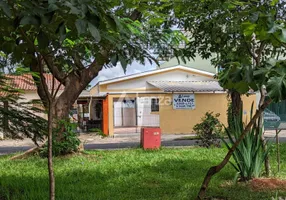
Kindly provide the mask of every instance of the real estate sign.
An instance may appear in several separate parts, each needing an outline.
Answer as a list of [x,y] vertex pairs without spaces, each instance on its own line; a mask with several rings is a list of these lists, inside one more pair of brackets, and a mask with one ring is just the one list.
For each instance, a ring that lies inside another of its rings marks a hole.
[[173,94],[173,109],[195,109],[195,95],[193,94]]

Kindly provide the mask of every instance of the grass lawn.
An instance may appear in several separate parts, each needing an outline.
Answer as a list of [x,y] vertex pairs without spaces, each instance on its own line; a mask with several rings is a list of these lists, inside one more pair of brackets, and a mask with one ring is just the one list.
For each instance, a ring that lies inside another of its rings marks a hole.
[[[156,151],[144,151],[140,149],[136,149],[109,151],[88,151],[86,155],[77,155],[54,159],[55,164],[56,186],[56,198],[64,200],[77,200],[81,199],[85,200],[104,199],[124,200],[151,199],[168,199],[172,200],[189,199],[194,199],[206,172],[209,167],[220,162],[226,153],[226,149],[183,148],[185,149],[163,149]],[[28,200],[37,200],[48,199],[48,183],[47,160],[34,157],[23,160],[10,161],[8,156],[0,157],[0,200],[10,199],[19,200],[23,199]],[[223,196],[233,200],[250,199],[270,199],[276,195],[276,191],[253,192],[249,188],[242,184],[233,184],[232,180],[236,172],[229,164],[228,166],[212,179],[210,187],[207,194],[209,196]],[[277,176],[286,179],[286,144],[281,147],[281,159],[282,163],[281,172]],[[275,151],[271,150],[272,162],[272,171],[276,172]],[[278,196],[286,198],[286,192],[279,191]]]

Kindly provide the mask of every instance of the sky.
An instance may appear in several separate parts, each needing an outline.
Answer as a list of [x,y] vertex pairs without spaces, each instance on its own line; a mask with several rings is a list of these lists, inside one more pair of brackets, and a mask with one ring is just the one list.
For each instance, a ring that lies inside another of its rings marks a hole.
[[118,62],[116,66],[111,68],[104,68],[100,71],[98,76],[94,79],[91,81],[90,86],[92,87],[98,83],[98,81],[102,81],[113,78],[120,77],[125,75],[129,75],[138,73],[151,70],[156,69],[157,65],[154,63],[150,64],[150,62],[146,60],[145,65],[138,63],[140,62],[134,61],[131,64],[127,65],[126,71],[125,73],[120,63]]

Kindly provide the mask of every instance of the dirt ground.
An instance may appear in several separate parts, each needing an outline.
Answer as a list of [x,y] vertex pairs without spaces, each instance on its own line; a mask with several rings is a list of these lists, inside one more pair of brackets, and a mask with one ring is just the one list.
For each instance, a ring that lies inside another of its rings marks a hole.
[[250,186],[252,190],[256,191],[273,190],[286,190],[286,180],[282,180],[273,178],[255,178],[257,179],[253,179],[250,183]]

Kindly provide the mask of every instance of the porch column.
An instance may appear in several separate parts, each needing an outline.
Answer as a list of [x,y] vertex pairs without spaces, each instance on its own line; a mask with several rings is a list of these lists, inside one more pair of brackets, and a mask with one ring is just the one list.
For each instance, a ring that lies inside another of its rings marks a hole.
[[108,117],[109,121],[108,125],[109,129],[108,127],[109,131],[109,136],[114,136],[114,110],[113,106],[114,102],[114,99],[112,95],[108,95],[108,107],[109,119]]
[[92,97],[90,97],[89,106],[88,104],[89,108],[88,106],[89,114],[89,120],[92,120],[92,112],[91,114],[92,110],[92,107],[93,103],[92,105],[93,101]]

